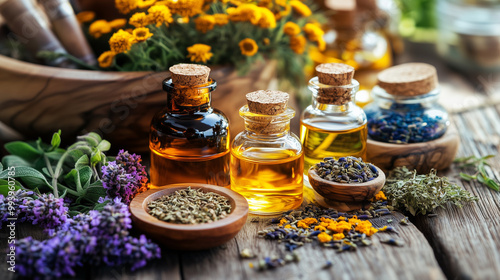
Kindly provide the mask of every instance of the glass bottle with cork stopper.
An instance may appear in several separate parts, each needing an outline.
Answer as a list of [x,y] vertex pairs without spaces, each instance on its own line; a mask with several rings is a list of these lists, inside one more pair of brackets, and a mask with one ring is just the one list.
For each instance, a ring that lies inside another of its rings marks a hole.
[[258,214],[275,214],[299,207],[302,203],[303,193],[303,152],[301,143],[297,136],[290,132],[290,120],[295,116],[295,111],[287,106],[289,97],[288,93],[278,91],[262,90],[246,94],[247,104],[240,109],[239,113],[245,122],[245,130],[237,135],[233,141],[231,147],[231,189],[241,194],[247,199],[251,213]]
[[163,110],[156,114],[151,123],[150,136],[151,164],[150,172],[151,184],[155,187],[175,183],[206,183],[226,187],[230,185],[229,172],[230,157],[229,148],[230,141],[228,125],[228,120],[224,114],[218,110],[211,107],[211,93],[216,89],[216,81],[209,79],[210,68],[202,65],[190,64],[179,64],[170,67],[171,79],[163,80],[163,88],[167,93],[167,105]]
[[433,168],[439,170],[447,168],[453,161],[459,145],[459,136],[455,129],[451,129],[447,111],[437,102],[440,94],[436,68],[431,65],[423,63],[408,63],[389,68],[378,74],[378,86],[373,88],[374,102],[365,108],[368,120],[368,148],[367,159],[382,169],[390,170],[398,166],[405,166],[411,170],[415,169],[420,173],[427,173]]
[[339,63],[328,63],[319,65],[315,68],[318,76],[313,78],[309,82],[309,88],[312,92],[313,99],[311,104],[303,112],[301,118],[301,141],[304,147],[304,165],[305,178],[310,167],[328,157],[338,158],[348,156],[360,157],[365,160],[367,136],[367,122],[365,112],[353,102],[360,83],[353,79],[354,67]]

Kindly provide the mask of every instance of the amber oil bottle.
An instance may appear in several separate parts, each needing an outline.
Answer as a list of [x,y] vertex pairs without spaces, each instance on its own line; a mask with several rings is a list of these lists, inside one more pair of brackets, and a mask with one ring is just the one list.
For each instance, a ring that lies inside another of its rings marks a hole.
[[287,106],[289,96],[286,92],[263,90],[246,94],[247,104],[240,109],[239,113],[245,122],[245,130],[237,135],[231,144],[231,189],[241,194],[247,199],[251,213],[263,215],[280,213],[300,206],[303,198],[303,153],[302,146],[298,137],[290,132],[290,120],[295,115],[295,111]]
[[335,63],[329,63],[316,66],[317,77],[312,78],[309,82],[309,88],[312,92],[313,99],[311,104],[304,111],[301,117],[301,141],[304,147],[304,170],[305,180],[307,180],[307,173],[309,168],[326,157],[332,157],[337,158],[347,156],[353,156],[365,159],[367,138],[367,119],[363,110],[354,103],[354,97],[359,87],[359,83],[352,78],[354,74],[354,68],[345,64]]
[[156,114],[151,123],[150,136],[151,163],[150,174],[152,187],[156,187],[174,183],[206,183],[226,187],[230,185],[229,170],[230,157],[229,148],[230,142],[228,124],[228,120],[224,114],[218,110],[211,107],[211,93],[216,89],[216,82],[209,78],[210,68],[202,65],[188,64],[180,64],[172,66],[169,70],[172,74],[171,79],[163,80],[163,88],[167,93],[167,105],[163,110]]

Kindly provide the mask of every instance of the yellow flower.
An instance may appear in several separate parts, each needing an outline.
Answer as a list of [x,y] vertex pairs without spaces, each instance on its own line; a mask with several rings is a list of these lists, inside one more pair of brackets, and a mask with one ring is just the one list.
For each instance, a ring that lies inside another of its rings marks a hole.
[[170,10],[172,14],[177,14],[182,16],[183,17],[193,17],[193,16],[201,13],[204,2],[204,0],[169,0],[165,1],[160,2],[167,6]]
[[306,17],[310,16],[312,12],[311,11],[309,7],[300,1],[298,0],[293,0],[289,2],[294,12],[304,17]]
[[322,232],[317,236],[319,241],[323,243],[330,242],[332,240],[332,236],[331,236],[325,232]]
[[285,10],[279,11],[278,15],[277,13],[276,15],[276,19],[279,20],[284,17],[290,14],[291,10],[291,6],[289,5],[284,6],[285,8]]
[[143,9],[147,8],[153,5],[156,1],[157,0],[136,0],[136,4],[138,8]]
[[261,14],[261,17],[258,23],[258,26],[262,28],[275,28],[276,26],[276,20],[274,15],[269,9],[265,8],[259,7],[259,10]]
[[130,24],[137,28],[142,27],[144,27],[149,24],[149,19],[147,15],[143,12],[139,12],[141,13],[136,13],[131,16],[129,20],[129,24]]
[[222,26],[227,24],[229,20],[228,17],[228,15],[219,13],[213,15],[215,20],[215,24],[219,26]]
[[317,42],[319,51],[324,51],[326,48],[326,43],[323,38],[320,38]]
[[113,29],[119,29],[123,27],[127,22],[127,20],[125,19],[115,19],[110,22],[109,23],[110,27]]
[[299,26],[299,25],[295,24],[297,23],[291,22],[286,22],[283,28],[284,33],[290,36],[295,36],[299,34],[301,30]]
[[270,39],[268,38],[264,38],[263,40],[263,44],[266,46],[270,44]]
[[375,198],[374,196],[375,200],[387,200],[387,198],[383,192],[381,191],[379,191],[375,196]]
[[168,7],[159,5],[154,5],[148,9],[148,18],[150,23],[156,23],[157,28],[158,27],[163,23],[166,25],[173,22],[173,19],[170,11]]
[[345,238],[345,235],[342,233],[336,233],[338,234],[333,234],[333,240],[340,240]]
[[296,36],[290,37],[290,47],[294,53],[295,52],[296,54],[300,54],[304,53],[306,44],[307,42],[305,37],[301,35],[300,36]]
[[147,27],[141,27],[134,29],[132,33],[133,35],[133,43],[140,42],[142,42],[153,36],[153,35]]
[[194,20],[196,26],[196,30],[200,31],[202,33],[207,33],[208,31],[213,29],[215,24],[215,19],[213,15],[201,15]]
[[211,51],[211,47],[209,45],[201,44],[194,44],[194,45],[187,48],[188,53],[189,53],[187,57],[193,62],[201,62],[205,63],[209,60],[210,60],[213,55]]
[[119,12],[123,14],[127,14],[131,12],[133,10],[137,8],[137,4],[136,1],[138,0],[115,0],[115,6],[118,10]]
[[258,50],[258,46],[256,42],[253,39],[247,38],[245,39],[244,39],[239,42],[239,46],[242,54],[246,56],[252,56],[256,54]]
[[106,34],[112,31],[112,29],[109,23],[105,20],[98,20],[94,22],[89,26],[89,34],[95,38],[99,38],[100,37],[104,34]]
[[92,11],[82,11],[76,15],[76,17],[79,23],[84,23],[92,21],[95,17],[95,13]]
[[118,53],[127,52],[130,48],[132,44],[133,39],[133,35],[121,29],[120,30],[113,34],[109,41],[110,48],[112,52]]
[[105,68],[110,67],[113,61],[115,54],[113,51],[105,51],[100,55],[98,59],[99,65],[100,67]]
[[234,9],[230,9],[226,10],[229,16],[230,20],[235,22],[240,21],[247,21],[253,24],[254,25],[258,25],[262,15],[260,8],[252,4],[243,4]]
[[316,25],[312,23],[307,23],[303,28],[304,33],[306,34],[308,39],[311,41],[316,42],[323,38],[324,32],[321,28]]

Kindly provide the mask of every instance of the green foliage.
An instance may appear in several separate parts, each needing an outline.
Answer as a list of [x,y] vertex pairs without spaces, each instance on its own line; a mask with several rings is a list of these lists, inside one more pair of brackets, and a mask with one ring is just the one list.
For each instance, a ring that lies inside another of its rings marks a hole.
[[464,168],[471,167],[475,169],[475,174],[471,175],[461,172],[460,175],[461,178],[467,181],[471,181],[476,180],[480,183],[485,185],[492,189],[492,190],[499,191],[500,187],[499,182],[494,179],[489,177],[485,167],[489,166],[488,159],[493,158],[495,155],[486,155],[488,156],[480,157],[472,156],[459,158],[455,159],[454,163],[457,163],[459,168]]
[[34,190],[41,193],[52,191],[57,198],[67,196],[78,202],[70,206],[71,213],[85,212],[95,208],[98,204],[98,199],[106,195],[105,191],[100,180],[98,170],[108,160],[104,153],[110,149],[110,143],[95,133],[91,133],[78,137],[77,141],[66,149],[60,148],[61,140],[61,130],[53,134],[50,145],[42,142],[40,138],[35,142],[27,142],[17,141],[8,143],[4,146],[10,155],[4,156],[0,165],[0,193],[5,195],[8,191],[9,181],[16,179],[14,185],[16,189],[22,188]]

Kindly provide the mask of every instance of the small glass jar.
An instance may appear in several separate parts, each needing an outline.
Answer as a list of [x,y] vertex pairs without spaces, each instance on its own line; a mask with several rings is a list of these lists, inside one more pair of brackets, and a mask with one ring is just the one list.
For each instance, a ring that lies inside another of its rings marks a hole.
[[[304,146],[305,178],[310,167],[321,161],[326,157],[332,157],[337,158],[347,156],[353,156],[365,159],[367,135],[366,126],[367,121],[366,116],[363,110],[355,104],[355,95],[359,88],[359,83],[353,79],[350,84],[342,86],[332,86],[319,83],[318,77],[314,77],[309,82],[309,89],[313,92],[312,104],[307,107],[302,114],[301,119],[301,140]],[[338,92],[344,92],[348,95],[342,99],[337,99],[333,100],[328,97],[324,98],[321,94],[321,90],[335,90]]]
[[390,143],[416,143],[434,140],[444,135],[450,123],[446,110],[437,102],[440,91],[438,87],[425,94],[413,96],[406,96],[392,95],[378,85],[371,90],[375,101],[364,109],[368,119],[368,138],[378,141]]
[[231,147],[231,189],[241,194],[247,199],[251,213],[265,215],[277,214],[300,206],[303,198],[303,151],[301,143],[298,137],[290,132],[290,120],[295,116],[295,111],[288,107],[283,113],[276,115],[264,115],[250,112],[248,105],[244,105],[238,112],[245,122],[245,130],[237,135],[233,141]]

